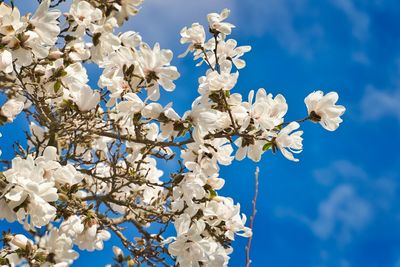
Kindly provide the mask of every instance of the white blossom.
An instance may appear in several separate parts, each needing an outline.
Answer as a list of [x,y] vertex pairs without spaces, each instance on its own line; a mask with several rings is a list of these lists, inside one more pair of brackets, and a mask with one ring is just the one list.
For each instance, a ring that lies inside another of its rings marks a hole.
[[102,250],[104,245],[102,241],[107,241],[111,236],[109,232],[105,230],[100,230],[99,231],[97,223],[92,225],[87,225],[82,233],[76,237],[75,241],[81,250],[86,250],[91,251],[98,250]]
[[53,227],[46,235],[40,239],[39,246],[42,248],[46,249],[46,252],[51,254],[52,256],[53,263],[58,267],[71,265],[78,257],[80,255],[75,251],[73,249],[73,243],[71,239],[57,229]]
[[338,100],[338,94],[335,92],[331,92],[325,95],[322,91],[315,91],[309,95],[305,98],[305,102],[307,107],[308,113],[312,121],[319,122],[326,130],[333,131],[337,129],[342,121],[340,117],[346,111],[344,107],[340,105],[335,105]]
[[139,6],[143,3],[143,0],[121,0],[118,4],[114,4],[117,10],[116,14],[115,14],[119,25],[121,26],[125,20],[128,20],[129,16],[137,15]]
[[175,85],[172,81],[179,78],[180,75],[175,66],[170,66],[170,62],[172,58],[172,51],[163,49],[160,49],[160,45],[156,43],[152,50],[148,45],[143,43],[140,47],[138,62],[141,69],[143,75],[148,83],[153,85],[147,88],[148,92],[149,99],[154,100],[159,100],[159,85],[161,85],[164,89],[168,91],[172,91],[175,89]]
[[77,105],[80,111],[89,111],[93,109],[99,104],[100,100],[100,93],[97,91],[92,90],[89,86],[85,85],[77,92],[73,92],[72,94],[73,100]]
[[281,130],[277,136],[275,141],[277,146],[284,156],[288,159],[294,161],[298,161],[298,159],[295,159],[292,153],[300,153],[302,150],[302,142],[303,138],[301,137],[303,133],[303,131],[299,131],[293,132],[295,130],[299,128],[301,126],[296,122],[292,122],[289,124]]
[[0,112],[1,115],[6,117],[8,120],[9,121],[13,121],[17,115],[21,113],[24,107],[24,103],[18,100],[14,99],[10,99],[1,107]]
[[[241,46],[237,47],[237,41],[233,39],[230,39],[226,41],[222,40],[218,42],[218,56],[219,64],[227,67],[225,68],[231,69],[232,63],[238,69],[243,69],[246,65],[244,60],[240,58],[247,52],[251,51],[251,46]],[[210,53],[209,61],[213,64],[216,62],[215,53]],[[215,48],[215,40],[211,38],[210,46]]]
[[249,102],[243,104],[248,110],[249,116],[245,119],[241,128],[242,130],[246,129],[249,125],[251,121],[253,122],[255,127],[260,128],[264,130],[270,130],[279,125],[283,122],[283,117],[286,113],[288,108],[285,98],[281,95],[277,95],[274,99],[271,94],[266,93],[265,89],[262,88],[257,91],[255,101],[256,102],[252,103],[254,94],[254,91],[250,91],[249,96]]
[[16,212],[16,218],[23,223],[28,216],[30,220],[26,222],[33,226],[40,227],[49,223],[55,216],[56,208],[49,203],[58,200],[57,190],[54,186],[54,182],[47,181],[43,176],[45,171],[42,168],[38,167],[30,155],[27,159],[15,158],[12,162],[12,169],[7,170],[4,174],[9,185],[5,190],[3,194],[6,200],[8,207]]
[[51,2],[50,0],[43,0],[40,5],[36,12],[30,21],[33,27],[33,31],[37,33],[39,37],[41,42],[45,45],[54,45],[60,32],[60,28],[59,28],[57,19],[60,17],[61,13],[59,10],[48,10]]
[[18,8],[13,8],[5,3],[3,2],[1,3],[0,4],[0,33],[6,36],[11,36],[13,35],[21,29],[24,25],[23,21],[21,21],[21,18],[20,13]]
[[10,73],[13,71],[12,60],[12,54],[7,50],[2,50],[4,51],[0,51],[0,71],[2,71],[5,73]]
[[102,13],[100,9],[96,8],[89,3],[89,2],[82,0],[74,0],[71,5],[69,12],[69,13],[72,17],[77,25],[77,30],[75,31],[76,35],[80,37],[84,34],[85,30],[88,29],[92,30],[93,23],[94,23],[98,21],[102,18]]
[[230,90],[236,85],[239,74],[238,72],[232,73],[225,71],[220,72],[213,70],[215,71],[209,71],[206,76],[201,77],[199,80],[200,85],[199,86],[199,93],[202,94],[212,93],[213,91],[217,91],[221,90],[224,91],[228,91]]
[[229,9],[223,9],[221,13],[220,14],[216,13],[209,13],[207,17],[210,28],[212,30],[228,35],[231,33],[232,28],[236,27],[230,23],[226,22],[222,22],[229,17],[230,11]]
[[193,23],[190,28],[186,27],[185,27],[181,30],[180,35],[181,33],[181,38],[180,40],[181,44],[189,43],[189,46],[185,52],[178,57],[183,57],[189,52],[198,49],[202,48],[204,45],[206,36],[204,28],[201,24],[197,23]]

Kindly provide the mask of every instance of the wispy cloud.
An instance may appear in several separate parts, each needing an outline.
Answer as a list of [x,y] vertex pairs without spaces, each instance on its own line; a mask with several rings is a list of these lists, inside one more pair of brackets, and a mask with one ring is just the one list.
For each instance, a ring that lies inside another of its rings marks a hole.
[[396,168],[392,171],[393,168],[388,167],[379,174],[378,175],[374,174],[374,175],[368,173],[365,168],[348,160],[343,159],[334,161],[328,166],[317,169],[313,171],[313,176],[317,182],[324,186],[336,186],[343,183],[351,184],[362,190],[364,196],[370,197],[370,196],[374,197],[374,205],[385,205],[395,194],[397,185],[396,180],[398,174]]
[[337,160],[332,163],[329,167],[317,169],[313,171],[313,175],[318,182],[324,185],[331,185],[335,183],[338,178],[342,179],[343,178],[362,179],[366,179],[367,175],[366,171],[362,168],[346,160]]
[[368,15],[364,12],[357,8],[353,1],[347,0],[331,0],[332,4],[344,12],[351,24],[352,32],[355,38],[361,41],[365,41],[368,37],[369,26],[370,20]]
[[400,121],[400,87],[396,89],[392,90],[380,90],[370,84],[366,89],[361,101],[360,105],[362,118],[369,121],[381,119],[385,117],[393,117]]
[[316,214],[315,216],[307,215],[300,211],[289,208],[281,208],[277,209],[277,216],[281,217],[292,218],[301,223],[307,226],[316,237],[321,240],[333,240],[340,245],[351,243],[355,235],[362,234],[365,229],[371,225],[378,215],[386,214],[384,215],[393,214],[389,220],[396,221],[395,214],[398,209],[393,203],[397,190],[397,184],[396,179],[398,174],[387,170],[383,173],[377,175],[368,173],[364,168],[348,160],[338,160],[323,168],[316,169],[313,173],[315,179],[325,189],[329,189],[328,194],[319,201]]
[[307,16],[310,5],[309,1],[267,0],[262,1],[256,0],[247,0],[239,9],[242,15],[239,21],[241,25],[246,25],[246,34],[258,36],[269,35],[278,41],[281,46],[289,50],[289,52],[299,54],[310,58],[313,54],[312,47],[323,34],[323,29],[319,23],[314,23],[306,27],[302,27],[296,22],[299,18]]
[[368,201],[365,200],[359,196],[351,185],[345,184],[336,187],[325,200],[322,201],[319,206],[317,219],[308,223],[315,235],[322,239],[327,239],[333,237],[337,238],[342,242],[349,242],[353,233],[361,230],[368,224],[372,217],[372,209]]
[[342,244],[351,242],[353,235],[363,230],[373,218],[373,207],[369,202],[369,201],[359,195],[351,184],[339,184],[338,186],[334,187],[326,198],[321,200],[319,204],[316,217],[312,218],[292,209],[282,208],[277,209],[277,217],[292,218],[308,227],[316,237],[322,240],[328,240],[332,239]]

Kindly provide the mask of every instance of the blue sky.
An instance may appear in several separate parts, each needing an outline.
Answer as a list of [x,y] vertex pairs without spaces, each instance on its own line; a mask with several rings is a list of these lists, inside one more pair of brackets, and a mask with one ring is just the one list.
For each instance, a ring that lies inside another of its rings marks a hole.
[[[304,150],[298,163],[289,162],[279,154],[266,154],[258,165],[246,160],[222,169],[221,174],[227,181],[221,194],[231,196],[241,204],[243,212],[250,215],[255,165],[261,168],[258,204],[251,255],[254,267],[272,266],[281,267],[303,266],[318,267],[329,266],[400,267],[400,200],[398,187],[400,176],[400,67],[400,3],[395,0],[330,0],[324,1],[296,0],[203,0],[147,0],[141,11],[124,29],[139,31],[148,43],[160,42],[162,47],[172,49],[177,56],[187,48],[179,44],[179,30],[193,22],[205,23],[205,14],[227,7],[232,10],[232,22],[237,26],[232,35],[242,45],[251,45],[253,50],[244,56],[248,67],[241,71],[236,91],[246,95],[249,90],[263,87],[272,94],[283,93],[289,104],[288,120],[302,118],[307,113],[302,99],[314,90],[337,91],[340,96],[339,102],[347,107],[343,125],[333,134],[312,123],[304,124]],[[197,94],[198,78],[205,69],[195,69],[193,61],[188,57],[184,59],[175,58],[173,63],[178,67],[182,75],[173,94],[163,93],[164,102],[174,101],[174,108],[182,114]],[[5,158],[13,140],[24,137],[18,133],[24,122],[19,119],[18,124],[0,128],[3,135],[0,142]],[[244,266],[244,250],[246,239],[237,237],[230,266]],[[109,241],[106,250],[98,254],[96,266],[103,266],[111,253]],[[78,266],[93,262],[94,254],[82,253]],[[98,72],[91,71],[91,84],[95,86]],[[23,0],[15,0],[17,6]]]

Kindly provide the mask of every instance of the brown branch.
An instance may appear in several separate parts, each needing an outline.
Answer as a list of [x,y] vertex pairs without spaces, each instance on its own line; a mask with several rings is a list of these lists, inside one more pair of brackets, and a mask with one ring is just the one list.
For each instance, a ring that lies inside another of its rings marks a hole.
[[[252,214],[250,218],[250,223],[249,227],[253,230],[254,222],[257,211],[256,206],[258,194],[259,178],[259,169],[260,168],[256,167],[255,176],[255,189],[254,196],[252,202]],[[250,251],[253,234],[248,238],[248,241],[246,247],[246,267],[249,267],[252,261],[251,262],[250,255]]]

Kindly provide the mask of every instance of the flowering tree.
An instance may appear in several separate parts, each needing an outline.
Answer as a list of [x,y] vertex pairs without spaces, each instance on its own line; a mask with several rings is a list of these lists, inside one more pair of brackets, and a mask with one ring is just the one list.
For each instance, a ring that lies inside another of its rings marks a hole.
[[[238,46],[236,41],[228,38],[234,25],[224,21],[229,17],[229,10],[208,14],[208,27],[195,23],[181,30],[181,43],[189,45],[183,56],[191,53],[205,69],[205,75],[199,78],[199,96],[193,101],[191,109],[179,116],[170,104],[163,106],[158,103],[161,88],[171,93],[175,88],[174,82],[180,75],[176,67],[169,65],[174,54],[156,44],[150,48],[135,31],[118,32],[118,28],[137,12],[143,0],[73,0],[67,13],[61,14],[57,7],[63,0],[42,0],[34,15],[21,16],[17,6],[0,3],[0,89],[6,100],[0,111],[0,124],[12,123],[19,114],[24,114],[29,122],[30,132],[26,134],[27,146],[17,145],[13,161],[2,161],[4,171],[0,173],[0,219],[22,224],[27,233],[3,232],[3,246],[0,252],[0,266],[70,266],[78,257],[78,251],[103,250],[103,242],[115,236],[113,266],[227,266],[235,235],[252,236],[251,228],[246,227],[246,216],[240,214],[240,206],[232,199],[217,194],[224,184],[224,179],[219,177],[219,165],[230,165],[234,159],[241,160],[246,157],[259,162],[263,153],[280,151],[289,160],[298,161],[293,154],[302,152],[302,131],[298,130],[301,123],[306,121],[319,122],[326,130],[333,131],[339,126],[345,107],[336,105],[339,96],[334,92],[326,94],[317,90],[304,99],[309,113],[304,119],[291,122],[283,121],[288,108],[283,95],[272,96],[264,90],[250,91],[247,99],[232,91],[245,62],[241,57],[251,50],[250,46]],[[103,70],[98,83],[99,90],[88,86],[87,64],[95,64]],[[156,166],[160,160],[173,161],[178,157],[179,167],[175,172],[165,174]],[[173,224],[176,236],[168,236],[167,228]],[[130,236],[124,229],[136,228],[137,236]]]

